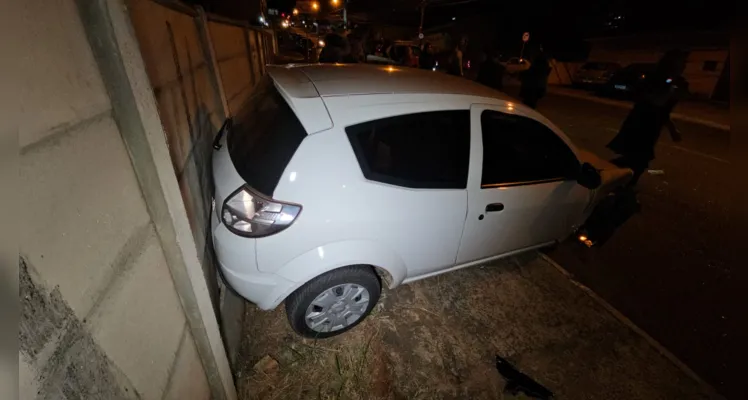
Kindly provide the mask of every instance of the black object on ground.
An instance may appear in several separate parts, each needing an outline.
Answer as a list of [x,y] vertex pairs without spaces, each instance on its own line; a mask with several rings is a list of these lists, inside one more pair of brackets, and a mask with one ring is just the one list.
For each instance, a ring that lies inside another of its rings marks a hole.
[[496,368],[506,381],[504,391],[515,396],[521,392],[530,397],[543,400],[551,400],[554,394],[549,390],[528,376],[519,371],[506,360],[496,354]]
[[601,201],[596,207],[588,218],[584,225],[580,230],[581,234],[587,237],[584,241],[580,235],[580,240],[589,247],[593,246],[601,246],[611,238],[617,230],[635,214],[641,210],[641,206],[637,198],[636,193],[633,188],[628,187],[611,194]]

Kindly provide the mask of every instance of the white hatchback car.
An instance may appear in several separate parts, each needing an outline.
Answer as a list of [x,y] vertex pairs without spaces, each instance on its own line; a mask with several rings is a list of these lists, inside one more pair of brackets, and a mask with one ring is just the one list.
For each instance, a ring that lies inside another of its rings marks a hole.
[[288,320],[296,332],[308,337],[329,337],[343,332],[361,322],[378,302],[382,281],[391,287],[552,244],[574,232],[585,220],[598,198],[627,180],[630,173],[576,149],[559,129],[538,113],[515,102],[503,94],[464,79],[419,70],[386,66],[346,65],[295,65],[268,67],[268,73],[238,114],[221,129],[214,142],[213,170],[215,186],[212,237],[223,278],[241,295],[267,311],[285,301]]

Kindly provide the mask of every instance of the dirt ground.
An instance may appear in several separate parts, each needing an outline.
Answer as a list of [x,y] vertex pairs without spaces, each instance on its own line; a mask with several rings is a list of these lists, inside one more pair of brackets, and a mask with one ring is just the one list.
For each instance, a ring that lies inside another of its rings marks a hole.
[[288,325],[283,307],[265,313],[248,304],[240,353],[237,360],[236,379],[240,399],[493,399],[516,398],[502,392],[505,382],[495,368],[494,359],[497,354],[509,360],[519,369],[554,392],[556,399],[699,399],[714,398],[638,335],[613,316],[549,263],[535,253],[466,269],[402,286],[391,291],[384,289],[382,299],[368,319],[346,334],[325,340],[301,339]]

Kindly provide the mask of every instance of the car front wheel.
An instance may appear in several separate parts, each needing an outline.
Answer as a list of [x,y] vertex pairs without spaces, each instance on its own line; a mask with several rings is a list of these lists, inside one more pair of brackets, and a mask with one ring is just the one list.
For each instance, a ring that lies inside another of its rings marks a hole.
[[289,322],[296,332],[306,337],[315,338],[325,338],[337,335],[350,330],[364,319],[371,311],[380,297],[381,285],[378,277],[372,268],[367,266],[352,266],[334,270],[319,276],[302,286],[289,296],[286,301],[286,311]]

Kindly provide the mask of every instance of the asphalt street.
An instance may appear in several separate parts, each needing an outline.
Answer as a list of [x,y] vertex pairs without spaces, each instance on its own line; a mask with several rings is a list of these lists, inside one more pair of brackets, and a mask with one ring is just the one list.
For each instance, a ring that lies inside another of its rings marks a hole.
[[[731,181],[728,157],[730,132],[682,122],[676,122],[684,141],[675,144],[665,131],[661,137],[651,169],[640,181],[638,197],[642,210],[625,223],[603,247],[588,249],[570,240],[549,253],[552,258],[667,348],[704,379],[730,399],[745,398],[744,377],[748,370],[748,320],[746,316],[748,271],[744,253],[745,221],[736,221],[729,208],[732,195],[738,184]],[[628,111],[617,107],[564,96],[548,95],[540,103],[538,110],[566,132],[576,144],[608,159],[615,156],[604,147],[617,132]]]

